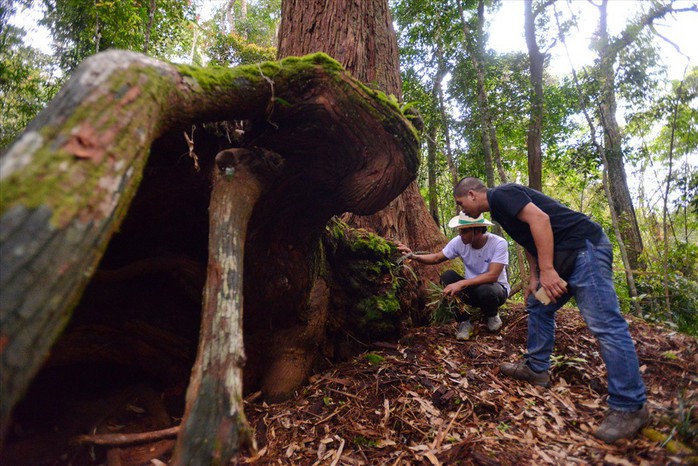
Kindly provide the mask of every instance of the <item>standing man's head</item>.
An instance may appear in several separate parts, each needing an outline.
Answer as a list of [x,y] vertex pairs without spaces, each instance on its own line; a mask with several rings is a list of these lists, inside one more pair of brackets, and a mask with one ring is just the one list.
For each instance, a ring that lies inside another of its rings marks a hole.
[[462,242],[467,245],[470,244],[477,248],[483,244],[483,237],[487,232],[487,227],[494,225],[481,215],[476,218],[471,217],[462,212],[458,216],[454,217],[449,221],[448,226],[451,228],[456,229]]
[[465,214],[471,217],[477,217],[484,212],[489,211],[489,204],[487,198],[487,186],[480,180],[473,177],[465,177],[458,182],[454,189],[454,196],[456,203],[462,210]]

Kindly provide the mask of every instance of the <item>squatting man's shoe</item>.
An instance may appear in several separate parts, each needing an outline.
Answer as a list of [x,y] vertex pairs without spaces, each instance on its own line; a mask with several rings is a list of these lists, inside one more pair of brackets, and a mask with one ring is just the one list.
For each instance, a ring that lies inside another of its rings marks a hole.
[[458,328],[456,334],[456,340],[468,340],[472,337],[473,331],[473,327],[470,321],[463,321],[458,324]]
[[502,322],[500,317],[499,314],[494,315],[496,316],[488,317],[486,320],[487,327],[490,332],[495,332],[499,330],[502,326]]
[[643,405],[639,410],[630,412],[622,411],[611,409],[603,422],[600,426],[594,433],[595,436],[607,443],[613,443],[622,438],[631,437],[639,431],[649,420],[649,412],[647,406]]
[[535,385],[545,387],[549,386],[550,377],[548,371],[539,373],[535,372],[525,363],[503,363],[500,367],[500,372],[505,375],[512,378],[523,380]]

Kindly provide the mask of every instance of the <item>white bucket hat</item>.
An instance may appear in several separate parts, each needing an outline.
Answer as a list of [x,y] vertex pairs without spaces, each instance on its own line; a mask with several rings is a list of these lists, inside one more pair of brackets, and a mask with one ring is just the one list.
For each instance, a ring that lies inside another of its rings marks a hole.
[[477,218],[468,217],[465,213],[461,211],[458,216],[453,217],[449,222],[448,226],[453,229],[461,229],[473,227],[485,227],[492,226],[494,224],[485,219],[481,213]]

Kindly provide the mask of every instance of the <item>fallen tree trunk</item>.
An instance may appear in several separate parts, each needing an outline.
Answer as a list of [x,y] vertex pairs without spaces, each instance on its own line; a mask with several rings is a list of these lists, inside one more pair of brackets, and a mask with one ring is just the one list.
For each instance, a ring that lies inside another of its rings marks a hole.
[[[141,180],[152,142],[162,135],[200,122],[235,119],[251,119],[257,129],[254,143],[280,153],[289,168],[282,173],[283,180],[262,199],[270,204],[259,209],[254,234],[268,237],[265,214],[277,211],[280,198],[292,213],[282,225],[295,237],[316,238],[331,215],[342,212],[373,213],[384,206],[415,178],[418,148],[415,130],[393,102],[349,77],[336,62],[321,54],[231,69],[177,67],[131,52],[111,51],[93,56],[82,65],[53,102],[0,158],[0,252],[3,259],[0,269],[0,372],[1,376],[0,427],[3,438],[9,425],[11,412],[67,322],[114,232],[118,230]],[[303,290],[287,299],[304,300],[318,288],[309,275],[291,284]],[[300,185],[301,197],[287,195]],[[290,303],[288,309],[295,311],[306,306]],[[195,414],[192,398],[185,412]],[[228,382],[228,396],[235,391]]]

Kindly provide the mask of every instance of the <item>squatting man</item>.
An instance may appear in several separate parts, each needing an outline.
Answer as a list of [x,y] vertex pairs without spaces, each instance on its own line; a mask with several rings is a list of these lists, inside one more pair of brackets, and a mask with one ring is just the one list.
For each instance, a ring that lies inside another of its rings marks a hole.
[[[465,278],[453,270],[446,270],[440,277],[443,287],[443,294],[450,297],[457,296],[467,305],[480,308],[485,319],[488,330],[494,332],[501,328],[502,322],[497,309],[506,302],[510,289],[507,277],[506,266],[509,260],[506,240],[487,231],[487,227],[494,225],[481,215],[476,218],[469,217],[462,212],[457,216],[451,219],[448,226],[456,230],[459,235],[451,240],[440,252],[427,254],[415,254],[405,245],[397,242],[398,250],[404,255],[409,255],[412,260],[424,264],[431,265],[461,257],[465,272]],[[455,313],[458,324],[456,338],[460,340],[469,340],[473,333],[473,326],[470,320],[471,316],[462,309]]]

